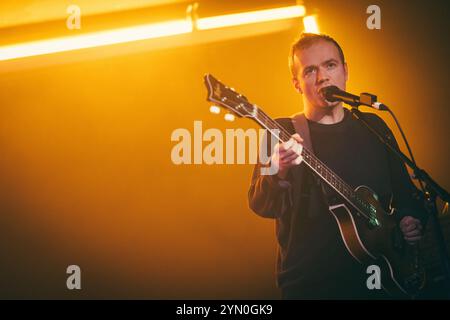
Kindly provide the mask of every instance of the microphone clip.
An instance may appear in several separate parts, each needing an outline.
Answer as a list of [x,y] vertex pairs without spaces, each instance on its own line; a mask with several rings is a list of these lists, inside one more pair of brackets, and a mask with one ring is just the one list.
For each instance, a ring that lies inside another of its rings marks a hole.
[[377,97],[378,96],[368,93],[365,92],[360,94],[360,101],[359,101],[361,105],[372,106],[376,101],[377,103]]

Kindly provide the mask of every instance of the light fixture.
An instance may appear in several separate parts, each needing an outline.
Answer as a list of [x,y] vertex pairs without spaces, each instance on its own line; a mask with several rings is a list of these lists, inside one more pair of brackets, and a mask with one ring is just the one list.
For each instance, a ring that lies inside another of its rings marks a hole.
[[279,8],[262,10],[242,13],[224,15],[199,19],[196,23],[198,29],[203,30],[226,27],[234,26],[253,23],[264,22],[300,17],[305,15],[305,6],[292,6]]
[[304,32],[318,34],[320,33],[319,28],[317,23],[316,18],[314,15],[310,15],[303,18],[304,30],[306,31]]
[[233,122],[235,120],[235,116],[233,114],[229,113],[228,113],[226,114],[225,114],[224,118],[226,121]]
[[[27,42],[2,46],[0,48],[0,61],[11,60],[21,58],[48,54],[109,45],[184,34],[199,30],[206,30],[211,29],[287,19],[304,16],[305,14],[305,7],[301,5],[292,6],[248,12],[232,14],[202,18],[198,18],[196,12],[190,12],[188,7],[187,19],[170,21],[159,23],[147,24],[103,31],[94,32],[86,34]],[[191,6],[191,11],[199,6]]]
[[192,23],[188,20],[175,20],[162,23],[158,23],[104,31],[75,36],[57,38],[46,40],[42,40],[19,44],[11,45],[0,47],[0,61],[32,56],[75,50],[79,49],[95,47],[135,41],[163,37],[188,33],[192,31]]
[[220,108],[217,106],[213,106],[215,105],[211,106],[209,110],[210,110],[211,113],[218,114],[220,113]]

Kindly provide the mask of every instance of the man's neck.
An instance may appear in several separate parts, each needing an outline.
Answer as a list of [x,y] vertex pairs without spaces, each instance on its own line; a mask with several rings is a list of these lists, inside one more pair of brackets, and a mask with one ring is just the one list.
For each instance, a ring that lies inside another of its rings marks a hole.
[[305,114],[306,118],[312,121],[322,124],[334,124],[339,122],[343,120],[345,114],[344,109],[341,102],[337,105],[332,107],[326,108],[316,108],[310,107],[305,108]]

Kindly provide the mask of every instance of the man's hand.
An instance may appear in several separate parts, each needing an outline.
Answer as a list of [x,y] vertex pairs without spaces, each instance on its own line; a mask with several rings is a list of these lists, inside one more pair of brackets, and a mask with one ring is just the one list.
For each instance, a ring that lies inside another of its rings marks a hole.
[[409,244],[413,244],[420,240],[422,236],[422,230],[423,228],[421,222],[417,219],[410,216],[404,216],[400,222],[400,228],[403,233],[404,237],[404,238]]
[[300,164],[303,159],[301,153],[303,148],[301,144],[303,141],[299,134],[294,134],[291,139],[283,143],[277,143],[274,148],[274,152],[271,158],[272,163],[278,164],[278,176],[283,179],[286,177],[289,168]]

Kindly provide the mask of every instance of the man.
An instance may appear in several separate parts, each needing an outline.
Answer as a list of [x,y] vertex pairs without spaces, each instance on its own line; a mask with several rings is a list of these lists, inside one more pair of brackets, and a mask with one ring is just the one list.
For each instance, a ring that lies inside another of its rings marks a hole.
[[[293,135],[289,141],[274,146],[271,158],[272,163],[278,164],[278,173],[274,175],[260,175],[260,164],[255,167],[249,193],[249,206],[260,216],[276,219],[276,229],[279,246],[277,262],[277,283],[284,299],[306,298],[329,299],[384,298],[382,290],[368,290],[366,283],[368,276],[364,267],[356,261],[346,249],[336,222],[328,209],[326,197],[322,191],[319,180],[302,161],[302,137],[295,130],[289,117],[276,120]],[[411,181],[404,165],[391,154],[386,149],[364,125],[354,118],[341,102],[328,102],[320,92],[322,88],[333,85],[345,91],[348,78],[348,67],[341,48],[335,40],[325,35],[303,34],[292,48],[290,58],[293,85],[302,97],[313,149],[316,156],[353,188],[362,185],[369,186],[386,204],[386,199],[391,199],[405,240],[412,245],[421,238],[425,214],[420,201],[413,195],[417,190]],[[380,131],[390,135],[397,147],[395,139],[383,120],[374,114],[364,113],[367,121]]]

